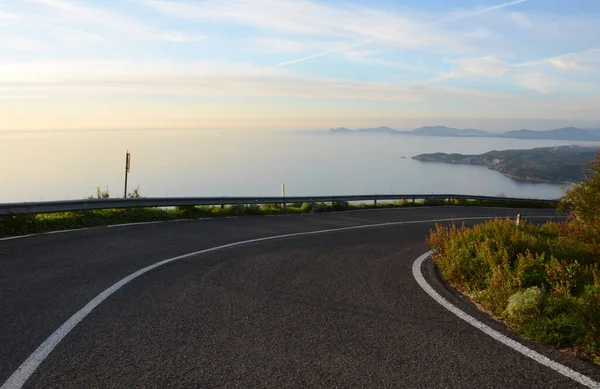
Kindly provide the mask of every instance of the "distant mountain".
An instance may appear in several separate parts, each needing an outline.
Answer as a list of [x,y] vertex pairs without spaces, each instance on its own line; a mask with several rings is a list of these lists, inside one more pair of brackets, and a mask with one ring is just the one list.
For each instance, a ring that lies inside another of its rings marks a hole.
[[441,126],[429,126],[425,127],[422,127],[408,132],[414,135],[439,136],[453,137],[466,136],[490,136],[491,134],[485,131],[480,130],[470,129],[461,130],[459,129]]
[[600,129],[584,129],[591,134],[598,136],[600,139]]
[[486,131],[474,129],[465,129],[463,130],[459,130],[461,131],[461,135],[466,136],[482,136],[484,137],[489,136],[493,136],[494,135]]
[[453,128],[441,126],[428,126],[408,131],[414,135],[437,136],[460,136],[460,130]]
[[510,131],[503,133],[495,133],[474,129],[459,129],[442,126],[427,126],[408,131],[400,131],[384,126],[382,127],[353,130],[344,127],[330,129],[330,133],[382,133],[403,135],[424,136],[455,137],[489,137],[500,138],[523,139],[556,140],[585,141],[600,141],[600,129],[583,129],[574,127],[570,127],[544,131],[535,131],[526,129]]
[[360,129],[356,130],[357,132],[366,133],[364,132],[373,133],[395,133],[400,132],[389,127],[381,126],[383,127],[372,128]]
[[401,133],[400,131],[393,129],[389,127],[381,126],[383,127],[369,128],[359,129],[355,130],[351,130],[347,128],[341,127],[336,128],[332,128],[328,131],[331,133]]
[[564,128],[546,131],[519,130],[515,131],[509,131],[501,135],[504,137],[522,139],[539,139],[562,140],[567,140],[590,141],[600,140],[600,131],[597,135],[594,130],[588,130],[572,127]]
[[328,131],[331,133],[348,133],[353,132],[353,131],[347,128],[341,127],[337,127],[339,128],[332,128]]

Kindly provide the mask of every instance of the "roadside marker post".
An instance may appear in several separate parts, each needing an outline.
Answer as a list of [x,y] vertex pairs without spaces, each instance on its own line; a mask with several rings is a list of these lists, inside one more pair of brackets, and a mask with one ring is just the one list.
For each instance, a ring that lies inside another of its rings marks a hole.
[[130,165],[131,155],[129,151],[127,151],[126,155],[125,174],[124,193],[124,198],[127,198],[127,191],[128,179],[128,175],[130,171]]
[[285,196],[285,183],[282,183],[281,186],[281,196],[283,200],[283,209],[285,212],[286,207]]

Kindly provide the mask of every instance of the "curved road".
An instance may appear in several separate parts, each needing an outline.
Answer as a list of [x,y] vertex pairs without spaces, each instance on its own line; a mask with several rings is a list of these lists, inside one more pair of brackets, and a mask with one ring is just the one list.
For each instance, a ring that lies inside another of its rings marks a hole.
[[[428,249],[424,238],[436,219],[512,216],[519,212],[532,219],[552,215],[554,211],[445,207],[203,220],[105,228],[0,241],[0,384],[4,383],[43,342],[78,310],[111,285],[137,270],[166,259],[234,242],[278,235],[386,223],[396,223],[367,228],[341,230],[249,243],[191,256],[151,270],[122,287],[93,310],[54,349],[25,383],[27,388],[188,387],[480,387],[575,388],[583,386],[500,343],[449,312],[423,291],[412,275],[412,263]],[[438,280],[429,260],[422,268],[428,283],[453,305],[508,336],[503,326],[488,319]],[[524,345],[596,381],[600,381],[600,368],[548,348],[520,340]]]

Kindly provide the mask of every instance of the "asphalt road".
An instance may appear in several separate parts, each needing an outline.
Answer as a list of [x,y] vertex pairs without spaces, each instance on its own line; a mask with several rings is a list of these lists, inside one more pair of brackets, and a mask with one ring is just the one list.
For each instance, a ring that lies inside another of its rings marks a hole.
[[[165,259],[237,241],[293,233],[400,221],[424,221],[419,223],[393,225],[293,237],[253,243],[198,255],[152,270],[124,286],[89,314],[56,348],[27,381],[25,387],[46,388],[173,387],[494,387],[561,388],[582,387],[577,383],[499,343],[448,312],[421,289],[410,271],[414,260],[429,249],[424,239],[434,220],[456,217],[531,216],[551,215],[553,211],[446,207],[204,220],[96,229],[0,242],[0,384],[4,383],[26,358],[67,319],[105,289],[136,270]],[[507,333],[502,325],[489,320],[439,281],[430,262],[423,269],[429,283],[450,302],[499,331]],[[525,345],[599,382],[600,368],[548,348],[522,341]]]

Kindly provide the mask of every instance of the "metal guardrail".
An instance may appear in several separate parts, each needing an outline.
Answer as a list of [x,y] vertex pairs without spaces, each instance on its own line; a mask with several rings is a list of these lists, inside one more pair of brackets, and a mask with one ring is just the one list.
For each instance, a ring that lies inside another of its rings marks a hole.
[[527,203],[557,205],[558,200],[551,200],[516,198],[465,195],[447,194],[401,194],[395,195],[390,194],[386,195],[323,196],[264,197],[201,197],[193,198],[189,197],[175,198],[146,198],[128,199],[122,198],[73,200],[36,202],[8,203],[0,204],[0,216],[40,213],[51,213],[73,211],[82,211],[108,209],[154,207],[199,206],[211,206],[263,204],[277,203],[281,204],[322,202],[327,203],[338,201],[356,202],[402,200],[445,200],[449,199]]

